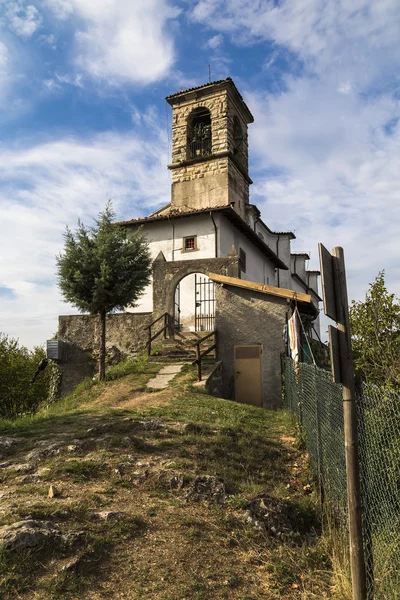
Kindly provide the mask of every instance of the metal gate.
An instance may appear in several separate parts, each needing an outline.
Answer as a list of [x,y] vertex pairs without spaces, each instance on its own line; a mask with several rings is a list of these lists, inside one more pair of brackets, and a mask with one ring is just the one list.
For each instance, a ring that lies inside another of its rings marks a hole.
[[215,287],[214,282],[207,277],[203,277],[195,274],[195,331],[211,331],[215,329]]

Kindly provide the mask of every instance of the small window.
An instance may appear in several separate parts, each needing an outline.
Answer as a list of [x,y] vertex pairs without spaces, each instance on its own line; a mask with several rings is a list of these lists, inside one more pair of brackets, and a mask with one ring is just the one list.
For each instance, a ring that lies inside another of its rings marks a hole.
[[240,248],[239,253],[239,265],[240,269],[244,274],[246,271],[246,254],[243,249]]
[[187,237],[183,238],[183,250],[184,252],[188,252],[197,250],[197,236],[190,236],[192,237]]

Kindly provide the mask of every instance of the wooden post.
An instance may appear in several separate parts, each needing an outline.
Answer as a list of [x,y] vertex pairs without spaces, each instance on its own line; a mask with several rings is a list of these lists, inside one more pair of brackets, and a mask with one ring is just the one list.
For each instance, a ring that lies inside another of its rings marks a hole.
[[332,251],[335,288],[335,293],[338,333],[340,353],[340,366],[343,394],[344,424],[347,486],[350,542],[350,561],[353,591],[353,600],[366,600],[366,579],[363,547],[360,478],[359,471],[357,432],[357,418],[355,400],[355,389],[354,372],[349,321],[348,300],[343,247],[335,247]]
[[198,343],[196,343],[196,353],[197,367],[198,377],[198,381],[201,381],[202,379],[201,359],[200,348],[200,344]]
[[152,338],[151,331],[151,326],[149,326],[148,329],[149,334],[148,337],[148,356],[152,355],[151,354],[151,336]]
[[165,312],[164,319],[164,339],[168,338],[167,337],[168,318],[170,316],[166,313]]

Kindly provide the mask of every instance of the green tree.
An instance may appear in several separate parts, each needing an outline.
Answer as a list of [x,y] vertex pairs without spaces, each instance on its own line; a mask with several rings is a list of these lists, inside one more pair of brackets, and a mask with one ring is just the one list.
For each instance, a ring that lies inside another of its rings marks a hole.
[[400,389],[400,305],[398,297],[394,294],[389,293],[385,285],[384,271],[381,271],[370,286],[364,301],[353,301],[350,310],[350,320],[355,368],[366,382],[383,386],[393,389]]
[[58,282],[64,298],[82,312],[100,316],[101,328],[99,379],[103,380],[105,375],[106,339],[106,314],[116,310],[121,310],[125,307],[134,305],[144,288],[149,283],[151,270],[151,260],[147,242],[139,230],[128,237],[124,228],[112,224],[115,217],[110,201],[92,227],[85,227],[79,220],[77,229],[74,233],[66,227],[64,252],[57,256]]
[[24,347],[19,346],[18,341],[0,333],[0,417],[7,418],[13,418],[19,415],[36,411],[39,406],[47,400],[49,390],[50,368],[40,374],[34,384],[30,386],[30,381],[34,374],[39,363],[45,356],[44,350],[38,346],[31,351]]

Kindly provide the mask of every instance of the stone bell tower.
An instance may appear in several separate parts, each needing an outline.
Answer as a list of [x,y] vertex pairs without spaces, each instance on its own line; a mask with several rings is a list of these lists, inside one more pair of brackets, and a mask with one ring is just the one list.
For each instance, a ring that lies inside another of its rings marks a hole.
[[171,171],[172,185],[171,210],[183,211],[224,206],[232,206],[244,219],[249,201],[249,186],[252,182],[248,174],[248,124],[253,122],[253,117],[231,78],[225,80],[209,83],[199,87],[176,93],[165,98],[172,108],[172,162],[168,167]]

